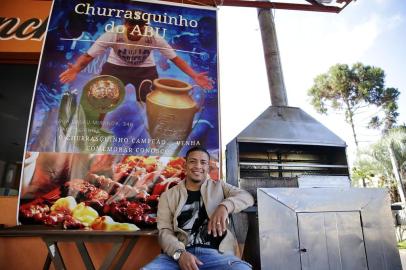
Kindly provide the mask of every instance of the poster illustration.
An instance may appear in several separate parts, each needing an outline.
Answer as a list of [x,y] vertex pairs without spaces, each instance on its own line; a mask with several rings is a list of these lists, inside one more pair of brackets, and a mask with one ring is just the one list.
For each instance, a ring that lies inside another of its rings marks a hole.
[[197,146],[205,147],[211,155],[211,177],[218,180],[219,141],[216,9],[149,1],[115,1],[111,0],[79,1],[54,0],[36,82],[20,190],[19,221],[24,224],[44,224],[62,226],[67,229],[87,228],[100,230],[134,230],[144,226],[154,226],[156,222],[156,207],[161,193],[184,178],[184,156],[188,149]]

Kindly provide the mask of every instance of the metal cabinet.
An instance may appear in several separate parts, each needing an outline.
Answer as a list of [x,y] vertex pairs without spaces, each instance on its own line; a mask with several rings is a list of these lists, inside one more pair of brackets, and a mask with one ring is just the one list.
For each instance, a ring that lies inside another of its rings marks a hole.
[[399,253],[397,248],[395,235],[390,208],[390,200],[386,191],[381,189],[331,188],[263,188],[258,190],[258,209],[260,252],[261,268],[269,270],[391,270],[402,269]]
[[368,270],[367,263],[364,240],[361,223],[361,216],[359,211],[349,211],[347,212],[332,212],[310,213],[298,213],[298,230],[299,236],[301,265],[303,270],[327,269],[332,270],[352,269],[363,270]]

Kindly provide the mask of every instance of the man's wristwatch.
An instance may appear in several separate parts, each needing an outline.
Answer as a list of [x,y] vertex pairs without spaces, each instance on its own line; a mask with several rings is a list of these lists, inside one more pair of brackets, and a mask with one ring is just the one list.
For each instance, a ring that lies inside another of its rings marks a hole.
[[182,253],[186,251],[183,249],[179,249],[177,250],[176,250],[172,257],[173,257],[174,260],[177,261],[179,260]]

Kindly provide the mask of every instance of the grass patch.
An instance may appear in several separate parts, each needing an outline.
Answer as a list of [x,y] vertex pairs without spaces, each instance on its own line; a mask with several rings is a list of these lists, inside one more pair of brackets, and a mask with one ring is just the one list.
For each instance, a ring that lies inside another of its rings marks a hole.
[[399,242],[398,243],[398,248],[401,249],[406,249],[406,240]]

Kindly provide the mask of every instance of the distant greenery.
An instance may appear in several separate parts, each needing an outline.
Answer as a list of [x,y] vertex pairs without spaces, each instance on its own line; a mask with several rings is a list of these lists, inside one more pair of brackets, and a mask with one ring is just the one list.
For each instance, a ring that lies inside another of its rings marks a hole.
[[314,80],[313,86],[308,90],[308,94],[311,98],[311,103],[318,112],[323,114],[327,114],[328,110],[344,111],[346,122],[351,126],[355,143],[358,148],[358,142],[354,117],[362,108],[373,105],[383,112],[383,116],[379,117],[378,115],[372,116],[369,120],[368,128],[382,128],[384,133],[395,125],[398,114],[397,109],[398,109],[397,100],[400,94],[397,88],[385,87],[385,72],[380,68],[356,63],[351,68],[345,64],[337,64],[331,67],[328,72],[317,76]]
[[[402,180],[406,180],[406,126],[400,126],[389,130],[380,140],[358,151],[356,160],[351,174],[351,178],[356,181],[362,181],[364,186],[374,186],[373,183],[375,181],[378,187],[387,187],[394,193],[396,189],[396,180],[394,174],[389,152],[389,146],[392,147]],[[392,200],[397,201],[395,194],[392,194]]]
[[398,248],[401,249],[406,249],[406,240],[399,242],[398,243]]

